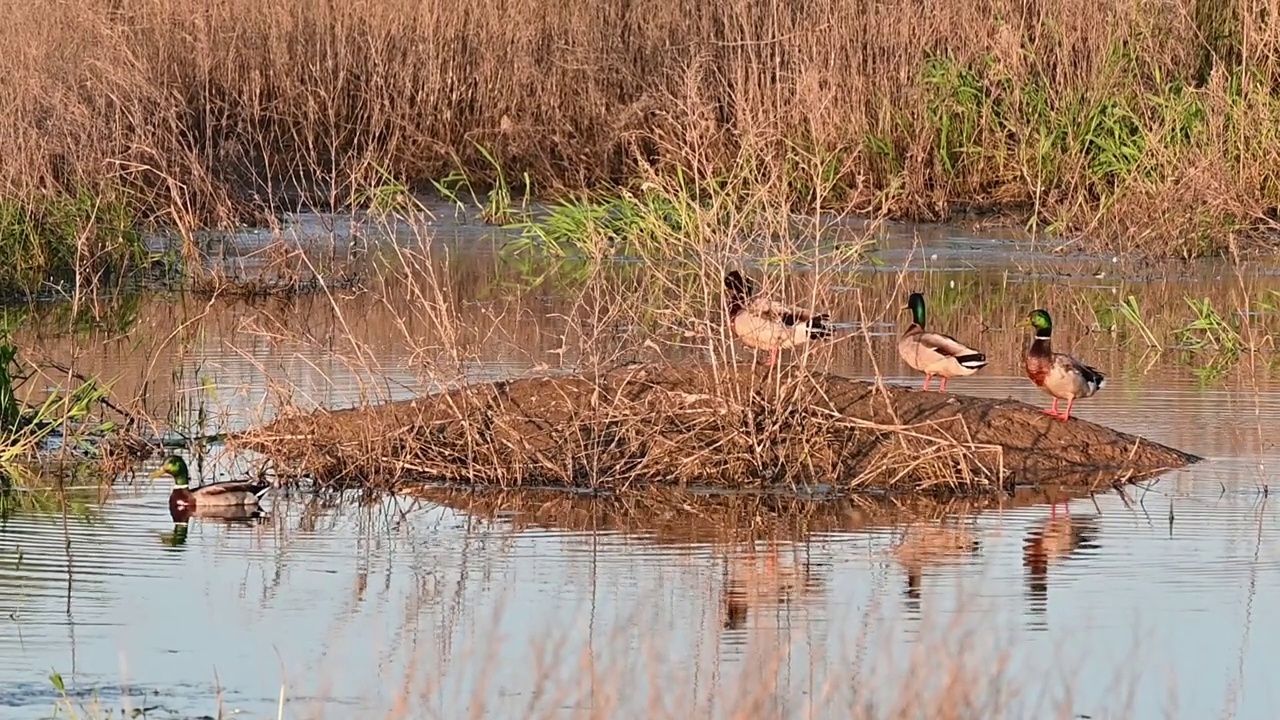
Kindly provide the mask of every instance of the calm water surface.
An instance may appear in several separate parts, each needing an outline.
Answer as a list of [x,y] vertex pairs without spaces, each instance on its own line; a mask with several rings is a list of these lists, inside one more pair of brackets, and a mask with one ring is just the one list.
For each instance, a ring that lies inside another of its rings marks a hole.
[[[174,525],[166,510],[167,486],[134,479],[121,484],[110,501],[80,514],[13,514],[0,523],[0,718],[48,717],[60,699],[47,676],[59,672],[77,704],[148,709],[148,716],[275,716],[283,692],[286,717],[555,717],[688,715],[848,717],[851,698],[893,700],[957,669],[1001,686],[1014,716],[1044,716],[1063,707],[1087,717],[1274,717],[1280,659],[1280,560],[1275,507],[1261,489],[1275,480],[1280,399],[1266,372],[1202,385],[1187,371],[1122,360],[1105,339],[1083,338],[1064,329],[1066,343],[1109,371],[1108,389],[1076,407],[1079,416],[1204,455],[1206,462],[1161,478],[1148,489],[1074,499],[1067,508],[1017,502],[952,514],[831,509],[805,526],[785,520],[750,530],[717,526],[716,510],[601,509],[584,500],[317,497],[293,492],[272,499],[266,519]],[[377,305],[352,297],[341,321],[306,305],[230,304],[211,310],[200,301],[161,297],[146,301],[134,332],[93,343],[49,338],[46,349],[120,378],[125,389],[156,383],[154,410],[179,425],[197,414],[218,429],[245,426],[270,416],[284,393],[295,406],[337,406],[412,395],[422,389],[410,351],[379,317]],[[1009,250],[1002,242],[935,228],[921,235],[929,261],[964,279]],[[987,372],[951,385],[958,392],[1046,403],[1018,372],[1016,335],[1003,335]],[[536,327],[467,372],[475,378],[527,372],[559,345]],[[834,371],[869,378],[878,364],[889,382],[915,383],[892,355],[892,326],[883,327],[870,354],[848,351]],[[343,323],[362,336],[380,371],[369,378],[327,339]],[[215,452],[200,470],[206,476],[239,471],[245,459]],[[173,328],[190,321],[200,330],[173,348]],[[276,323],[306,328],[309,340],[283,339]],[[1078,261],[1091,284],[1106,258]],[[883,252],[898,264],[911,253],[888,241]]]

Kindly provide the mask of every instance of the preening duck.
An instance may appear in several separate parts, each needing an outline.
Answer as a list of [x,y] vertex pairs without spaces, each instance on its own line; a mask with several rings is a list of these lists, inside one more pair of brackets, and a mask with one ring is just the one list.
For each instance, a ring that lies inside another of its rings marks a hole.
[[[1054,398],[1052,409],[1043,412],[1066,422],[1070,417],[1071,409],[1075,399],[1091,397],[1105,386],[1105,377],[1098,371],[1067,354],[1053,352],[1051,345],[1052,323],[1050,314],[1045,309],[1035,309],[1017,326],[1034,328],[1035,333],[1034,340],[1025,354],[1025,367],[1027,375],[1036,385]],[[1068,403],[1065,413],[1058,410],[1059,399],[1066,399]]]
[[753,282],[734,269],[726,275],[724,281],[727,293],[730,324],[735,334],[750,348],[770,351],[770,358],[766,366],[773,366],[779,349],[793,348],[815,339],[828,338],[832,333],[828,314],[787,306],[762,297],[755,297],[755,286]]
[[925,331],[926,312],[924,297],[919,293],[911,293],[906,308],[912,312],[912,321],[898,343],[899,354],[910,367],[925,374],[923,389],[927,391],[933,376],[938,375],[941,379],[939,391],[944,393],[948,378],[971,375],[988,364],[984,354],[947,335]]
[[257,506],[261,498],[271,487],[269,483],[257,480],[249,481],[230,481],[206,485],[193,489],[189,487],[189,474],[187,464],[180,456],[170,455],[158,469],[150,475],[154,479],[168,474],[174,478],[174,487],[169,498],[170,513],[188,514],[191,510],[203,507]]

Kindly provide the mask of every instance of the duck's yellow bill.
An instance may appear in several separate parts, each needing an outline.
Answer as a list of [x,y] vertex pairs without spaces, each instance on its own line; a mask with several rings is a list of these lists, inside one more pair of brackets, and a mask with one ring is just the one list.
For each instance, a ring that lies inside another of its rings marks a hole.
[[154,471],[149,474],[149,478],[158,478],[162,477],[167,474],[167,473],[164,467],[160,467]]

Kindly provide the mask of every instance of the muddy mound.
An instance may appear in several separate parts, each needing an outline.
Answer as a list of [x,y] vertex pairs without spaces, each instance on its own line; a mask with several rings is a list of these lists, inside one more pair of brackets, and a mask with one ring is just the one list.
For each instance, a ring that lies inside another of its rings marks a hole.
[[1077,418],[1065,424],[1024,403],[909,390],[790,368],[769,375],[761,367],[713,365],[661,366],[634,364],[592,376],[540,377],[467,386],[414,400],[373,407],[290,416],[233,439],[233,443],[266,453],[284,470],[307,473],[325,482],[377,485],[429,482],[476,487],[552,487],[620,491],[664,486],[837,495],[874,491],[965,493],[1006,490],[1017,484],[1047,484],[1089,488],[1145,478],[1199,460],[1194,456]]

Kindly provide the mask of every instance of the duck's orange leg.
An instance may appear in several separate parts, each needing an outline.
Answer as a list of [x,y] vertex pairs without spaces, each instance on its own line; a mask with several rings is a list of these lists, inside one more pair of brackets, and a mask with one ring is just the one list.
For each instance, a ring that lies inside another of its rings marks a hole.
[[1071,409],[1073,404],[1074,398],[1069,398],[1067,407],[1065,413],[1059,416],[1062,421],[1067,421],[1070,417]]
[[923,390],[927,392],[929,390],[929,386],[933,377],[931,373],[926,373],[923,385]]
[[939,388],[939,392],[945,392],[945,390],[948,378],[947,376],[941,376],[941,383]]
[[1051,409],[1044,410],[1043,413],[1054,417],[1060,418],[1062,417],[1061,413],[1058,408],[1059,399],[1055,397],[1053,400],[1052,407]]

